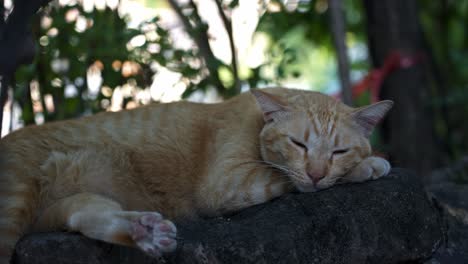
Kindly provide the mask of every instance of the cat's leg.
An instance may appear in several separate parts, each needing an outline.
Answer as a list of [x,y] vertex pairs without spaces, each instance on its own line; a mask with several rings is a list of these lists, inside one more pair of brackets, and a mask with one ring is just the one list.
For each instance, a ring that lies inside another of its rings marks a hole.
[[38,230],[53,230],[59,227],[72,231],[77,231],[91,238],[117,244],[136,247],[153,256],[159,256],[163,253],[175,250],[177,244],[175,239],[176,233],[176,228],[173,223],[163,218],[159,213],[151,212],[123,211],[121,207],[117,202],[99,195],[88,193],[80,193],[75,195],[62,199],[55,203],[44,211],[39,220],[36,226]]
[[379,157],[372,156],[366,158],[341,179],[342,182],[361,182],[373,179],[377,179],[384,176],[388,175],[390,171],[391,167],[390,163],[386,160]]

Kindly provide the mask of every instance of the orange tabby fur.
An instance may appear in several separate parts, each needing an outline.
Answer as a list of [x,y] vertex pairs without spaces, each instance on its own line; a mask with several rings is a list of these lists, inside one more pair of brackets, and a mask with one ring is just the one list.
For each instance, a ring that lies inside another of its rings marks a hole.
[[[163,250],[168,241],[148,242],[150,238],[140,241],[134,230],[140,228],[144,217],[141,212],[157,211],[170,218],[187,217],[196,214],[212,215],[243,208],[267,201],[295,188],[304,191],[313,191],[330,187],[337,182],[354,182],[377,178],[386,174],[391,167],[385,160],[371,156],[371,150],[367,137],[373,127],[391,107],[391,102],[385,101],[365,109],[353,109],[327,96],[313,92],[278,88],[263,90],[268,92],[245,93],[219,104],[208,105],[185,102],[166,104],[155,104],[131,110],[114,113],[107,112],[84,118],[24,128],[0,140],[0,263],[6,263],[19,237],[26,232],[65,229],[79,231],[93,238],[115,243],[140,247],[148,253],[157,255],[162,252],[173,250],[174,244]],[[172,229],[172,224],[156,215],[150,215],[162,229]]]

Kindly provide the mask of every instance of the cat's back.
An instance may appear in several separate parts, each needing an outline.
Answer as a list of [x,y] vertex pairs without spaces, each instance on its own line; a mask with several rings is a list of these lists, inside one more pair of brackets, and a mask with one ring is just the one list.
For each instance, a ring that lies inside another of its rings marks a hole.
[[[153,143],[164,138],[180,135],[188,136],[200,133],[210,134],[213,130],[224,129],[235,130],[240,127],[250,126],[253,118],[259,121],[259,110],[251,93],[243,93],[229,100],[215,104],[205,104],[186,102],[181,102],[162,104],[156,103],[134,109],[117,112],[104,112],[91,116],[70,120],[48,123],[44,125],[26,127],[10,134],[0,140],[0,149],[4,152],[29,153],[33,150],[39,155],[52,150],[65,151],[90,145],[109,144],[142,145]],[[294,101],[293,105],[301,104],[317,105],[333,103],[334,99],[319,93],[299,90],[280,88],[269,88],[264,91],[277,95],[290,102]],[[248,124],[242,125],[243,122]]]
[[[252,129],[252,133],[256,132],[261,124],[260,112],[251,93],[244,93],[229,100],[215,104],[205,104],[186,102],[181,102],[162,104],[156,103],[134,109],[117,112],[106,112],[87,117],[50,123],[38,126],[29,126],[14,132],[8,135],[0,140],[0,148],[4,156],[38,159],[42,157],[47,157],[50,151],[59,151],[66,152],[87,146],[104,145],[113,145],[144,146],[164,142],[181,141],[207,141],[211,140],[208,136],[219,130],[227,130],[234,134],[238,130]],[[310,103],[314,101],[318,104],[322,102],[327,102],[331,99],[323,94],[307,91],[279,88],[270,88],[264,90],[290,101],[304,101]]]
[[200,104],[185,102],[178,102],[176,103],[161,104],[156,103],[129,110],[125,110],[117,112],[103,112],[90,116],[74,119],[52,122],[41,125],[34,125],[25,127],[10,134],[0,140],[0,145],[5,146],[26,144],[30,146],[41,145],[47,149],[49,145],[59,149],[61,145],[80,146],[84,146],[87,144],[98,144],[115,142],[119,142],[129,144],[134,144],[139,142],[133,142],[137,139],[145,140],[154,136],[153,132],[159,128],[171,128],[177,123],[182,125],[193,116],[199,118],[204,115],[195,114],[199,112],[210,106]]
[[[209,138],[199,138],[208,135],[212,135],[213,131],[243,119],[242,115],[251,111],[253,100],[248,98],[250,94],[243,94],[232,99],[221,103],[211,104],[194,103],[185,101],[165,104],[155,103],[130,110],[115,112],[103,112],[91,116],[62,121],[52,122],[37,126],[27,126],[8,135],[0,140],[1,159],[11,161],[16,160],[37,166],[48,157],[51,151],[68,152],[91,146],[121,145],[139,147],[151,146],[174,142],[209,141]],[[0,159],[0,167],[2,163]]]

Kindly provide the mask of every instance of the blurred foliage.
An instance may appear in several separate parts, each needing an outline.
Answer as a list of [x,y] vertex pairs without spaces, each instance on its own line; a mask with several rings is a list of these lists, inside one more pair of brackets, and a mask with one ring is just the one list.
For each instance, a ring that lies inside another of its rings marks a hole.
[[[15,99],[20,104],[23,111],[22,118],[26,124],[34,123],[34,112],[42,116],[47,121],[70,118],[107,109],[114,89],[129,86],[137,90],[150,86],[152,82],[152,76],[162,67],[183,75],[188,85],[199,82],[197,78],[202,75],[198,56],[194,50],[175,49],[167,30],[160,26],[158,17],[142,23],[135,29],[127,28],[127,17],[119,15],[119,12],[108,7],[102,10],[94,9],[87,13],[80,4],[71,6],[52,6],[39,17],[34,30],[39,42],[39,52],[33,64],[21,68],[16,72]],[[122,104],[127,103],[134,94],[126,94]],[[54,108],[48,107],[48,101],[52,98]],[[93,80],[88,79],[91,75]]]
[[[273,69],[272,79],[279,83],[283,80],[289,80],[300,77],[305,80],[307,85],[316,90],[326,91],[330,92],[329,86],[336,86],[332,91],[338,92],[336,70],[335,53],[329,24],[328,7],[328,1],[324,0],[306,1],[298,1],[296,6],[284,4],[285,1],[275,0],[270,2],[269,7],[261,18],[257,31],[267,34],[270,39],[270,45],[267,53],[270,65]],[[355,0],[343,1],[347,27],[347,35],[351,64],[351,75],[354,81],[358,79],[369,69],[364,28],[362,1]]]
[[[121,108],[148,103],[152,97],[139,97],[134,94],[149,88],[152,84],[154,75],[163,69],[180,74],[185,90],[181,97],[186,98],[197,92],[214,88],[224,99],[240,92],[235,86],[234,72],[231,64],[223,62],[214,56],[208,44],[208,27],[193,1],[174,1],[183,16],[187,35],[194,41],[191,49],[177,48],[169,31],[162,26],[158,18],[143,22],[137,28],[128,28],[128,19],[109,7],[85,11],[81,5],[63,6],[54,5],[44,11],[34,24],[39,46],[39,54],[33,64],[17,70],[14,97],[22,109],[22,118],[27,125],[33,123],[42,117],[46,121],[66,119],[108,109],[115,89],[125,90]],[[239,82],[243,88],[285,83],[333,93],[338,91],[335,56],[329,24],[327,0],[315,0],[293,1],[272,0],[263,2],[260,19],[254,38],[265,38],[267,44],[264,63],[253,68],[239,65]],[[452,158],[457,158],[466,153],[468,146],[468,123],[464,120],[468,114],[467,100],[468,96],[468,61],[464,59],[468,54],[468,36],[465,25],[468,21],[468,2],[447,0],[427,1],[420,0],[421,20],[425,30],[425,37],[435,59],[434,82],[435,98],[429,103],[437,109],[436,127],[442,140],[449,143]],[[370,68],[367,47],[363,1],[359,0],[344,0],[352,81],[357,81],[365,75]],[[240,4],[237,0],[218,1],[229,19],[230,12]],[[364,94],[354,102],[360,106],[369,102],[369,94]],[[100,78],[89,79],[93,72],[100,73]],[[162,1],[147,1],[153,5]],[[166,7],[170,6],[168,2],[163,2]],[[53,110],[49,105],[53,101]]]
[[[168,30],[161,26],[158,17],[142,23],[136,28],[127,28],[128,17],[122,16],[117,10],[107,7],[100,9],[84,10],[82,5],[70,5],[60,6],[56,3],[44,11],[37,19],[34,30],[39,44],[39,54],[33,64],[21,68],[16,72],[15,99],[22,108],[22,119],[27,125],[39,120],[49,121],[71,118],[108,109],[115,89],[126,89],[121,108],[126,108],[128,103],[134,99],[136,91],[143,90],[151,86],[154,73],[163,68],[181,74],[181,79],[186,88],[182,96],[187,99],[195,91],[204,91],[213,86],[222,97],[229,97],[239,93],[241,89],[236,89],[232,66],[226,64],[212,55],[206,53],[201,46],[206,45],[208,37],[208,26],[201,18],[196,6],[189,0],[177,7],[183,12],[185,20],[192,26],[187,32],[196,45],[191,49],[179,49],[174,46],[172,38]],[[242,87],[256,87],[274,83],[279,84],[286,81],[301,83],[319,90],[326,90],[332,79],[338,87],[335,73],[336,69],[326,13],[326,0],[302,1],[293,8],[286,6],[280,1],[272,1],[266,6],[258,26],[257,33],[267,37],[269,44],[266,51],[267,58],[265,63],[254,68],[241,66],[239,79]],[[362,42],[364,38],[362,23],[360,1],[346,1],[350,40],[354,43]],[[361,71],[368,68],[365,54],[352,61],[354,70]],[[227,13],[238,5],[238,0],[222,2],[222,6]],[[136,105],[147,103],[147,99],[136,99]],[[311,71],[315,74],[314,78],[309,78]],[[128,92],[128,87],[132,87],[132,92]],[[270,10],[272,5],[277,10]]]
[[445,142],[449,144],[450,149],[449,151],[453,159],[459,159],[467,153],[468,145],[468,123],[465,121],[468,116],[468,70],[468,37],[466,25],[468,22],[468,1],[452,1],[448,0],[428,1],[419,0],[421,11],[421,21],[425,31],[425,35],[432,50],[432,55],[434,58],[436,67],[432,74],[437,83],[438,89],[437,97],[433,99],[431,103],[438,111],[439,115],[436,121],[438,132]]

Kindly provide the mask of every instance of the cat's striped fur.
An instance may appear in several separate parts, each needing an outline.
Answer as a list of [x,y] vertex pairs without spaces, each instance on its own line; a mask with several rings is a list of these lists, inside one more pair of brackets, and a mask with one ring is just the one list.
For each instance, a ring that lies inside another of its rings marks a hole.
[[361,181],[386,175],[390,167],[385,160],[371,156],[371,150],[367,137],[373,127],[391,107],[389,100],[363,109],[353,109],[327,96],[313,92],[277,88],[263,90],[268,92],[245,93],[223,103],[210,105],[185,102],[166,104],[155,104],[131,110],[114,113],[107,112],[84,118],[24,128],[0,140],[0,263],[7,263],[17,240],[26,232],[66,229],[78,231],[93,238],[115,243],[139,247],[148,253],[156,255],[174,249],[175,226],[157,214],[147,213],[157,211],[170,218],[187,217],[196,214],[211,215],[239,209],[267,201],[295,188],[304,191],[313,191],[329,187],[338,182]]

